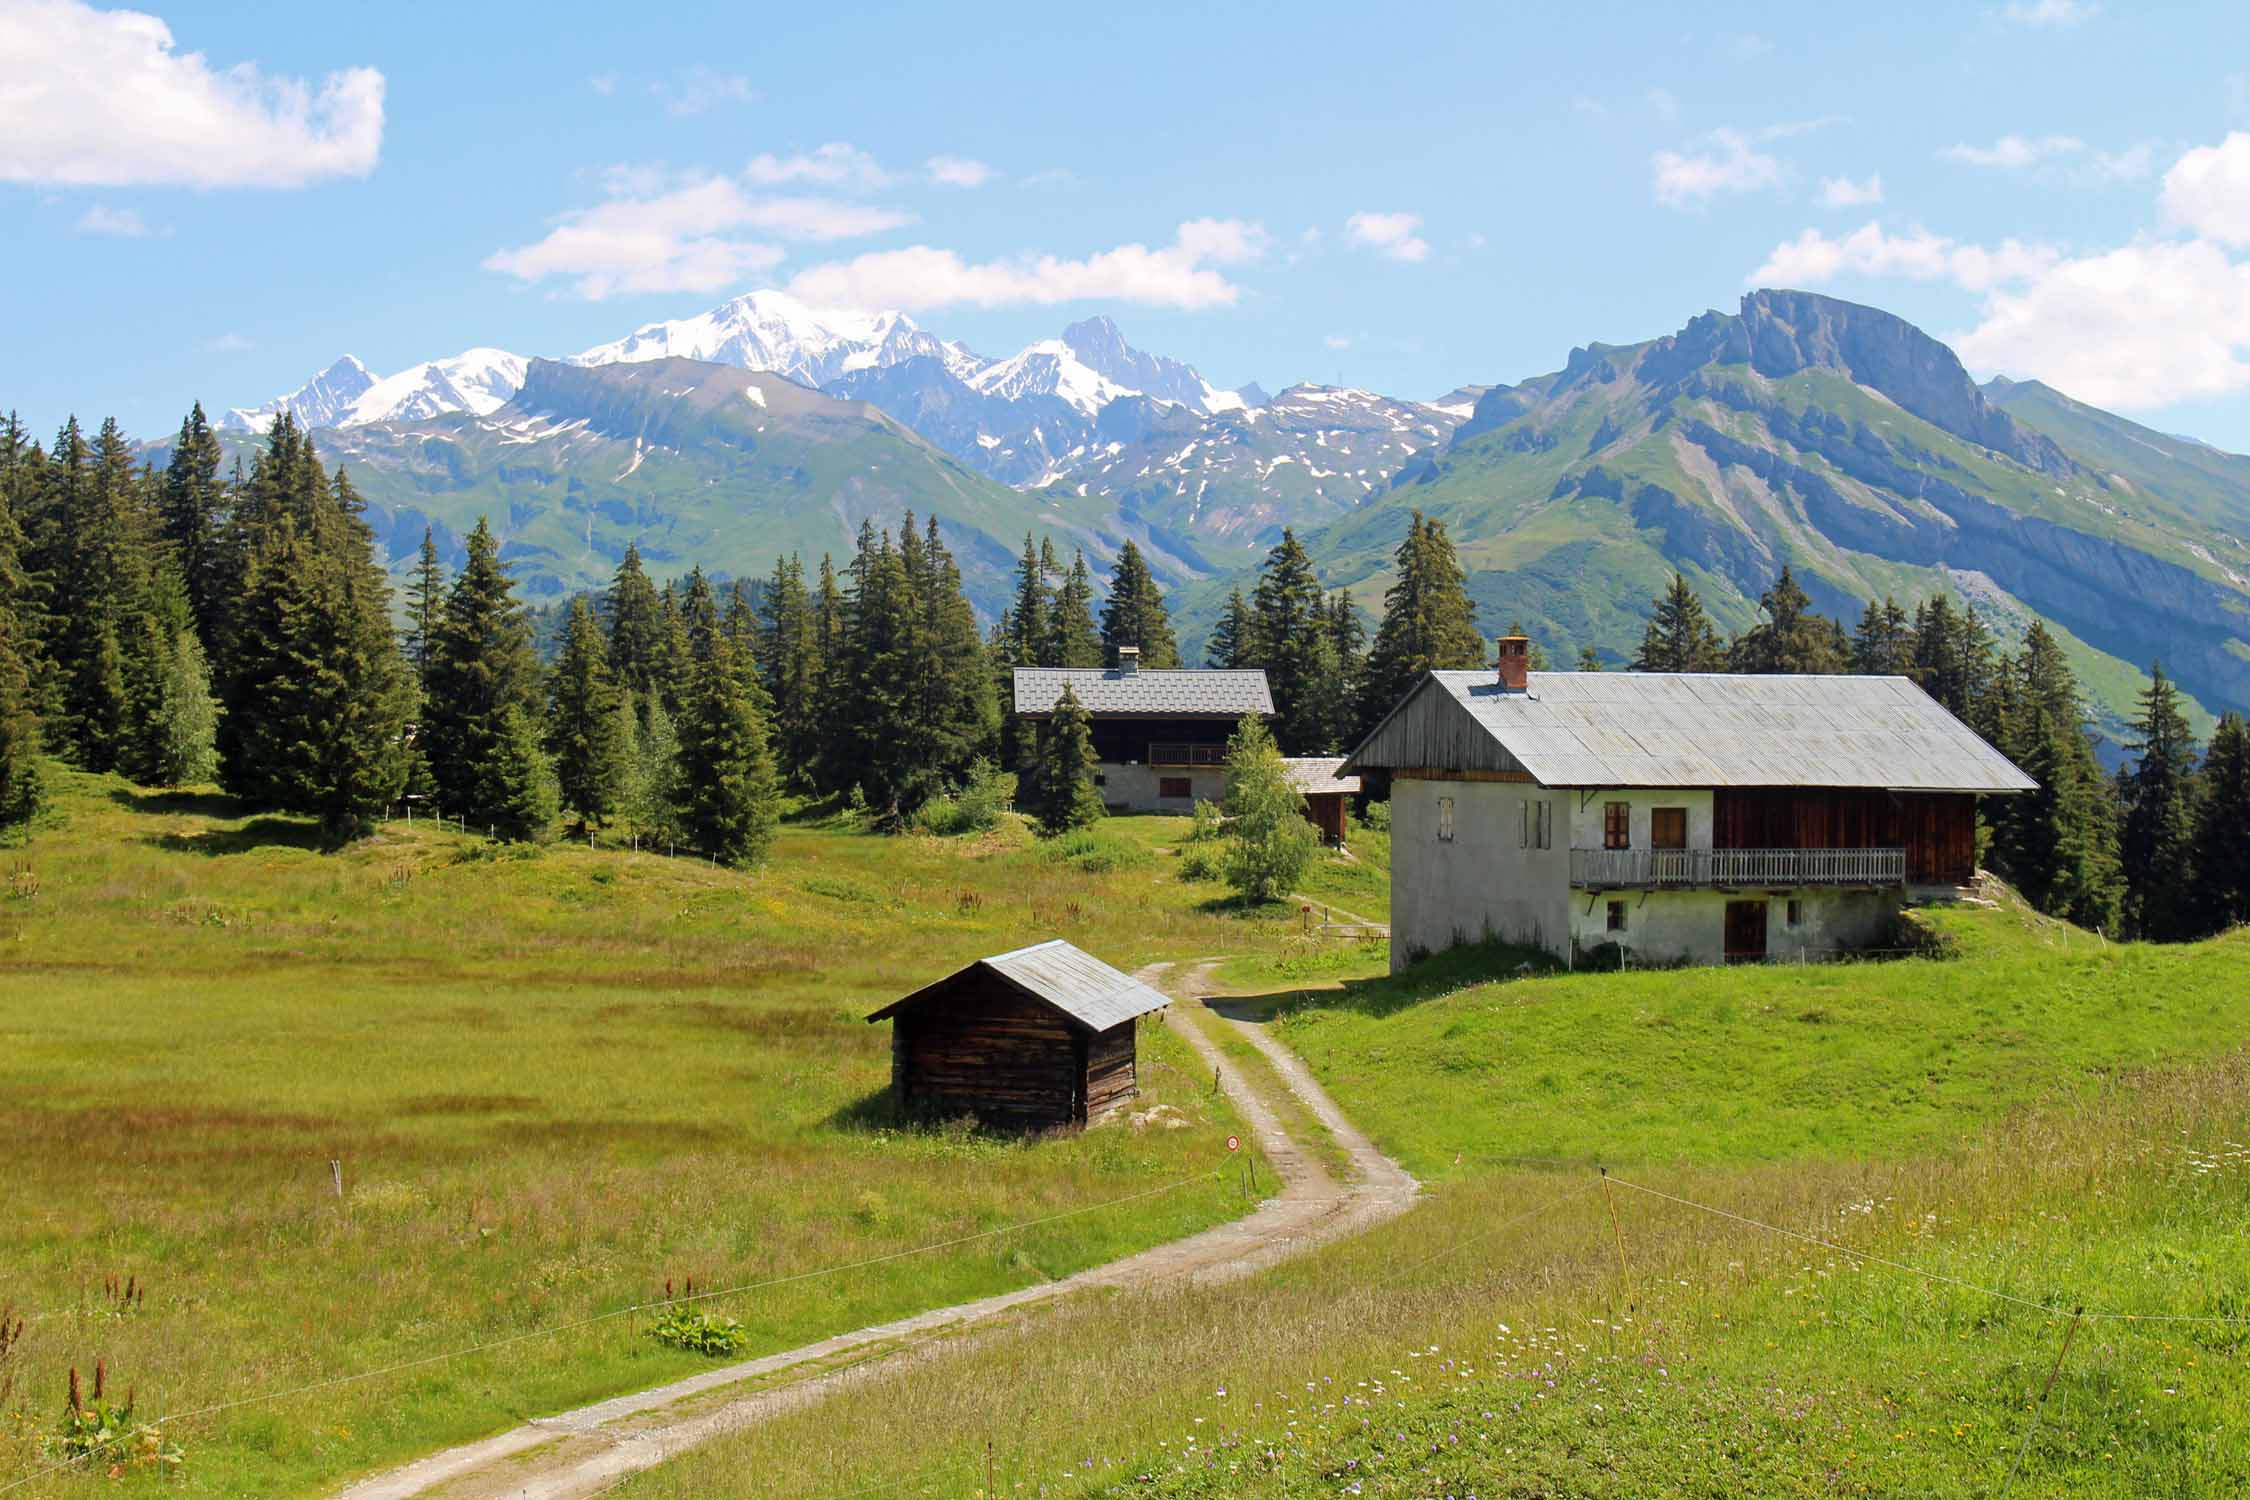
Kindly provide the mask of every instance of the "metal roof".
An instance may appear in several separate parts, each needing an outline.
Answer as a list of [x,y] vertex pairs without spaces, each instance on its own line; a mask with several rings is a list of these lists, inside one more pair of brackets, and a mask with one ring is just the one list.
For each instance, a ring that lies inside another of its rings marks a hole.
[[1015,712],[1020,715],[1049,715],[1067,685],[1091,715],[1272,715],[1275,709],[1263,670],[1198,670],[1015,668],[1013,674]]
[[1422,693],[1441,693],[1538,782],[1549,787],[1817,787],[1991,793],[2030,791],[2037,784],[1908,678],[1889,676],[1532,672],[1525,692],[1505,692],[1490,671],[1432,671],[1348,759],[1346,768],[1449,767],[1413,757],[1420,748],[1387,731]]
[[870,1023],[892,1016],[980,970],[992,973],[1093,1031],[1103,1031],[1170,1004],[1169,997],[1064,941],[1057,939],[982,959],[869,1015]]
[[1328,793],[1356,794],[1361,788],[1357,775],[1338,776],[1338,772],[1345,762],[1339,757],[1291,757],[1283,759],[1290,783],[1297,792],[1304,795]]

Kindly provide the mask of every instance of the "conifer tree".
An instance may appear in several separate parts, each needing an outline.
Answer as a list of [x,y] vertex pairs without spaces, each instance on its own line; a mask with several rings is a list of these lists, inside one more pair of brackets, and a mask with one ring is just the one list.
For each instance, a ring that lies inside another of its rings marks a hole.
[[26,659],[30,647],[22,622],[29,611],[30,580],[21,563],[22,537],[15,518],[15,507],[28,493],[29,445],[20,443],[20,429],[11,416],[0,434],[0,830],[27,826],[44,799],[39,720],[34,710],[31,675]]
[[2244,835],[2250,828],[2250,728],[2241,714],[2231,712],[2221,717],[2205,756],[2193,865],[2199,894],[2199,927],[2210,933],[2250,922],[2250,839]]
[[544,842],[550,838],[560,810],[560,796],[554,762],[544,748],[537,720],[519,703],[510,702],[502,711],[490,763],[483,777],[490,800],[483,809],[488,830],[494,837],[511,842]]
[[545,832],[519,821],[537,812],[538,801],[531,783],[549,773],[542,754],[526,755],[508,715],[512,709],[525,726],[536,726],[538,675],[530,627],[498,556],[498,544],[483,517],[468,539],[465,562],[448,593],[432,654],[421,741],[441,806],[490,825],[499,836],[524,839]]
[[1645,672],[1716,672],[1726,669],[1725,652],[1700,598],[1681,573],[1676,572],[1665,594],[1656,600],[1639,650],[1631,664],[1631,670]]
[[1329,710],[1327,739],[1331,746],[1341,751],[1357,740],[1358,718],[1365,693],[1365,682],[1368,665],[1368,634],[1355,602],[1345,590],[1339,588],[1329,597],[1326,624],[1328,643],[1335,659],[1335,683]]
[[580,828],[605,823],[618,811],[628,777],[633,749],[629,714],[621,712],[627,701],[610,673],[604,636],[584,595],[570,601],[563,647],[550,681],[546,747],[553,757],[561,804],[577,812]]
[[1035,545],[1033,535],[1027,531],[1023,551],[1016,570],[1016,588],[1006,615],[1012,627],[1011,652],[1015,665],[1028,667],[1060,665],[1047,657],[1051,643],[1050,625],[1052,590],[1047,580],[1052,564],[1051,543],[1044,553]]
[[1227,755],[1227,843],[1221,866],[1226,880],[1244,900],[1263,903],[1286,897],[1295,890],[1318,847],[1318,833],[1305,815],[1304,799],[1290,782],[1280,753],[1259,716],[1246,714],[1229,743]]
[[1232,592],[1227,606],[1209,641],[1206,654],[1207,666],[1219,669],[1238,669],[1252,665],[1255,651],[1255,625],[1249,606],[1238,586]]
[[1140,665],[1150,670],[1177,669],[1182,663],[1162,592],[1137,545],[1130,538],[1124,542],[1112,572],[1109,595],[1101,614],[1101,640],[1105,665],[1116,666],[1119,647],[1138,646]]
[[228,496],[218,477],[223,453],[198,401],[184,420],[168,460],[161,498],[162,531],[178,567],[197,632],[212,633],[231,588],[224,570],[223,540],[228,521]]
[[1066,685],[1048,720],[1039,726],[1029,799],[1030,806],[1042,833],[1053,836],[1096,822],[1105,814],[1093,777],[1097,761],[1090,730],[1090,719],[1073,690]]
[[2118,786],[2124,813],[2121,844],[2128,928],[2139,937],[2170,942],[2192,936],[2196,928],[2194,862],[2196,824],[2196,747],[2176,690],[2159,663],[2151,667],[2151,685],[2143,694],[2130,748],[2137,759],[2120,770]]
[[427,525],[405,590],[406,626],[403,643],[404,652],[418,687],[426,689],[433,650],[446,596],[442,564],[434,539],[434,530]]
[[1275,706],[1275,738],[1290,749],[1317,749],[1324,743],[1326,703],[1321,699],[1319,674],[1335,670],[1332,648],[1328,650],[1323,591],[1310,558],[1289,528],[1268,554],[1252,599],[1253,664],[1264,667]]
[[1906,613],[1894,597],[1886,596],[1881,602],[1869,600],[1854,633],[1850,651],[1850,670],[1859,675],[1906,675],[1912,669],[1915,634]]
[[770,752],[766,726],[723,633],[714,633],[708,651],[694,663],[680,740],[680,758],[684,796],[683,818],[690,840],[700,852],[724,864],[742,868],[762,860],[770,847],[778,820],[778,787]]
[[2054,639],[2042,622],[2034,620],[2019,658],[2004,674],[2018,685],[1999,745],[2014,763],[2039,784],[2033,791],[1987,802],[1993,838],[1988,860],[2038,909],[2094,930],[2113,931],[2119,926],[2121,893],[2115,801],[2083,729],[2084,710],[2077,685]]
[[1408,534],[1394,554],[1397,576],[1385,595],[1384,611],[1367,658],[1359,694],[1357,729],[1362,734],[1372,729],[1428,671],[1480,667],[1485,659],[1485,644],[1475,625],[1475,607],[1468,595],[1463,571],[1443,521],[1427,519],[1418,509],[1411,513]]
[[1810,598],[1796,581],[1786,564],[1772,586],[1759,597],[1764,618],[1732,643],[1727,652],[1728,671],[1762,674],[1830,674],[1844,671],[1848,645],[1838,622],[1813,612]]
[[910,664],[908,731],[920,749],[925,769],[906,801],[911,809],[944,785],[956,783],[975,759],[993,754],[997,741],[999,715],[983,645],[957,563],[945,545],[933,515],[918,552],[906,560],[913,592],[921,613]]
[[611,669],[622,689],[643,709],[661,689],[667,649],[659,595],[644,571],[636,543],[629,542],[605,599],[603,614],[609,633],[608,652]]
[[1991,739],[1995,730],[1983,710],[1994,672],[1990,632],[1973,608],[1956,610],[1945,594],[1937,594],[1918,607],[1915,622],[1911,672],[1921,687],[1949,711]]
[[770,704],[773,745],[779,773],[786,785],[808,790],[817,785],[816,763],[820,752],[819,706],[821,667],[818,657],[817,625],[812,602],[806,590],[801,559],[793,556],[776,561],[775,571],[761,601],[759,660]]
[[1103,666],[1105,648],[1093,617],[1091,576],[1082,549],[1074,555],[1074,561],[1055,597],[1049,622],[1050,638],[1043,655],[1043,664],[1068,668],[1089,668]]
[[809,759],[811,785],[824,792],[840,791],[850,783],[840,776],[841,755],[837,729],[845,720],[845,705],[850,691],[849,664],[850,633],[848,607],[839,584],[831,555],[824,553],[811,603],[814,646],[812,685],[813,716],[809,741],[815,747]]
[[1589,644],[1580,648],[1576,670],[1580,672],[1591,673],[1605,671],[1605,665],[1597,649]]

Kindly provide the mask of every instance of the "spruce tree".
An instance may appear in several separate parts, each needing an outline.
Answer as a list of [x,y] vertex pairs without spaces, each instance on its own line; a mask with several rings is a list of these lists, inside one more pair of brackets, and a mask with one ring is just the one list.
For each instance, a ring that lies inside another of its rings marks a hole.
[[761,861],[769,850],[778,820],[778,788],[764,721],[723,634],[718,634],[693,668],[680,742],[685,827],[694,848],[721,863],[741,868]]
[[1844,671],[1848,646],[1839,623],[1812,611],[1810,598],[1796,581],[1785,564],[1773,585],[1759,597],[1764,618],[1729,645],[1726,661],[1727,671],[1760,674],[1830,674]]
[[1681,573],[1675,572],[1665,594],[1656,600],[1641,645],[1630,666],[1633,671],[1707,673],[1725,670],[1725,652],[1699,596]]
[[1153,670],[1179,668],[1182,663],[1162,592],[1137,545],[1129,539],[1124,542],[1112,572],[1109,595],[1101,614],[1101,641],[1105,665],[1116,666],[1119,647],[1138,646],[1141,667]]
[[1465,576],[1443,522],[1428,519],[1418,510],[1411,513],[1408,534],[1394,554],[1397,576],[1385,595],[1384,610],[1368,654],[1358,695],[1357,730],[1362,734],[1372,729],[1428,671],[1480,667],[1485,661],[1485,644],[1475,625],[1475,607],[1466,590]]
[[224,571],[223,539],[227,524],[227,494],[218,477],[223,453],[198,401],[184,420],[167,463],[160,504],[163,534],[176,561],[198,633],[213,633],[232,583]]
[[1007,613],[1013,632],[1011,642],[1014,664],[1027,667],[1061,665],[1048,657],[1051,644],[1050,622],[1052,591],[1046,579],[1052,563],[1051,546],[1044,555],[1028,531],[1016,572],[1016,589]]
[[1589,644],[1580,647],[1576,670],[1583,673],[1597,673],[1605,670],[1605,665],[1597,649]]
[[2119,773],[2119,791],[2124,810],[2121,855],[2126,891],[2127,924],[2136,936],[2169,942],[2193,936],[2197,927],[2194,857],[2196,840],[2196,748],[2176,690],[2159,663],[2151,667],[2151,685],[2142,696],[2130,749],[2137,758]]
[[[448,593],[432,653],[421,740],[440,806],[499,829],[500,820],[537,811],[529,782],[546,769],[522,754],[508,715],[512,709],[526,724],[536,724],[538,668],[533,652],[531,629],[498,556],[498,543],[482,517],[468,540],[464,565]],[[542,831],[514,822],[503,836],[528,838]]]
[[809,731],[809,779],[816,790],[835,793],[850,784],[839,776],[841,757],[837,727],[845,722],[845,707],[852,689],[849,658],[850,636],[848,610],[830,555],[824,553],[811,603],[813,636],[812,709]]
[[614,574],[602,611],[609,632],[608,653],[611,669],[622,689],[644,707],[661,688],[667,657],[665,631],[658,593],[645,573],[636,543],[630,543]]
[[546,746],[553,757],[561,804],[577,813],[579,828],[606,823],[618,810],[628,777],[633,749],[629,716],[620,712],[627,700],[610,673],[603,633],[584,595],[570,601],[563,648],[550,680]]
[[1368,635],[1358,608],[1346,590],[1338,589],[1329,597],[1326,623],[1327,641],[1335,659],[1335,682],[1327,715],[1329,743],[1340,751],[1358,739],[1358,719],[1365,696],[1365,682],[1368,665]]
[[1282,756],[1258,715],[1245,715],[1229,744],[1227,754],[1227,846],[1221,862],[1224,877],[1244,901],[1264,903],[1291,895],[1318,850],[1318,833],[1306,816],[1304,799],[1290,782]]
[[1104,644],[1093,617],[1093,590],[1091,576],[1082,551],[1078,551],[1061,587],[1056,592],[1049,621],[1049,641],[1043,655],[1043,664],[1068,668],[1094,668],[1104,664]]
[[2122,898],[2114,798],[2083,729],[2084,712],[2077,684],[2052,635],[2035,619],[2020,655],[2004,674],[2015,683],[2015,700],[1998,743],[2011,760],[2038,784],[2031,792],[1987,802],[1993,838],[1988,857],[1994,869],[2013,883],[2037,909],[2094,930],[2115,931],[2119,924]]
[[1219,669],[1239,669],[1252,665],[1255,652],[1255,627],[1250,608],[1238,586],[1231,593],[1228,604],[1208,643],[1205,661],[1209,667]]
[[405,655],[418,687],[426,690],[435,640],[446,597],[442,565],[431,527],[427,526],[405,589],[406,623],[403,644]]
[[1855,675],[1907,675],[1913,664],[1914,633],[1906,613],[1894,597],[1886,596],[1881,602],[1868,602],[1854,633],[1850,650],[1850,669]]
[[1041,831],[1051,837],[1100,820],[1105,811],[1093,779],[1097,761],[1090,730],[1090,718],[1071,688],[1066,685],[1048,720],[1039,727],[1028,803]]
[[1990,737],[1993,728],[1983,712],[1983,702],[1991,686],[1994,669],[1990,632],[1973,608],[1955,609],[1946,595],[1937,594],[1917,608],[1913,640],[1911,673],[1926,692],[1952,713]]
[[777,768],[785,784],[801,790],[818,786],[817,765],[822,735],[819,721],[821,666],[814,604],[806,591],[801,560],[795,556],[776,561],[775,572],[761,600],[759,659],[771,708],[771,728]]
[[1289,528],[1266,558],[1253,596],[1252,619],[1255,664],[1264,667],[1275,707],[1275,738],[1290,749],[1318,748],[1325,738],[1324,701],[1318,674],[1334,671],[1333,651],[1323,651],[1326,640],[1323,591],[1310,558]]
[[488,800],[482,809],[489,832],[496,838],[512,842],[544,842],[551,837],[560,811],[560,796],[554,763],[543,746],[538,720],[519,703],[510,702],[502,711],[490,761],[483,775]]
[[935,516],[931,517],[919,550],[905,559],[920,617],[910,657],[906,731],[919,749],[922,769],[905,801],[910,810],[944,786],[957,783],[975,760],[995,753],[1000,717],[984,647],[957,563],[943,542]]
[[2210,933],[2250,922],[2250,838],[2244,835],[2250,828],[2250,728],[2241,714],[2229,712],[2220,719],[2205,756],[2193,865],[2199,894],[2199,928]]
[[34,710],[31,675],[26,660],[26,635],[21,622],[27,610],[30,582],[20,562],[21,535],[12,510],[20,495],[8,467],[29,459],[0,442],[0,830],[26,827],[43,802],[45,787],[42,771],[40,725]]

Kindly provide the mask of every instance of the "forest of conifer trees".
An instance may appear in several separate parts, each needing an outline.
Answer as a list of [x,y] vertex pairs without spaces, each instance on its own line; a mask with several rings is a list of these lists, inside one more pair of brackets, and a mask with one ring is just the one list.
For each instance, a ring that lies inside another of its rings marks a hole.
[[[1080,723],[1061,713],[1037,743],[1004,711],[1013,667],[1102,667],[1133,645],[1149,670],[1183,665],[1164,596],[1142,552],[1126,542],[1100,594],[1083,551],[1064,564],[1051,541],[1026,535],[1010,602],[982,633],[937,519],[862,526],[848,560],[784,558],[756,586],[690,573],[659,584],[629,546],[605,592],[537,613],[517,598],[496,535],[480,520],[451,574],[428,534],[396,600],[356,492],[285,413],[249,465],[229,468],[199,405],[183,422],[163,470],[145,465],[113,421],[89,439],[73,419],[43,448],[12,417],[0,422],[0,823],[23,825],[39,811],[45,757],[163,787],[212,781],[249,804],[314,816],[331,841],[351,840],[408,800],[506,840],[622,826],[635,841],[748,865],[770,846],[784,796],[839,799],[888,829],[996,766],[1011,768],[1049,827],[1075,826],[1092,808]],[[2044,911],[2115,933],[2178,940],[2250,919],[2250,858],[2238,833],[2250,811],[2250,732],[2236,713],[2222,718],[2207,750],[2195,743],[2176,688],[2157,666],[2115,774],[2098,761],[2079,687],[2054,636],[2035,621],[2014,653],[2000,650],[1983,618],[1946,597],[1870,603],[1853,630],[1821,615],[1784,566],[1747,631],[1724,641],[1684,576],[1655,601],[1634,670],[1907,674],[2038,780],[2039,791],[1985,807],[1986,862]],[[1487,649],[1446,527],[1414,513],[1372,636],[1347,593],[1327,591],[1307,550],[1285,529],[1248,594],[1233,592],[1208,642],[1208,666],[1264,669],[1276,704],[1274,738],[1292,755],[1347,751],[1426,670],[1481,666]]]

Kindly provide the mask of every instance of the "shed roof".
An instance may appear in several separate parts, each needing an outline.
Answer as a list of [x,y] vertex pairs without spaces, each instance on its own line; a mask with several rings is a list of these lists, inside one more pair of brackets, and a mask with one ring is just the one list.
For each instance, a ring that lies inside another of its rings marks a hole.
[[1520,769],[1549,787],[1788,787],[2010,793],[2033,789],[2037,784],[1907,677],[1889,676],[1532,672],[1525,692],[1505,692],[1491,672],[1470,670],[1430,672],[1347,759],[1345,771],[1402,767]]
[[1103,1031],[1170,1004],[1168,996],[1058,938],[980,960],[869,1015],[870,1023],[888,1018],[942,992],[968,976],[981,972],[995,975],[1032,998],[1040,1000],[1090,1031]]
[[1292,787],[1302,795],[1313,795],[1327,793],[1355,794],[1361,789],[1357,774],[1338,775],[1344,759],[1337,757],[1290,757],[1283,760]]
[[1245,714],[1273,715],[1274,708],[1264,670],[1122,670],[1098,668],[1017,668],[1013,670],[1014,707],[1018,715],[1049,715],[1067,685],[1091,716],[1182,715],[1241,716]]

